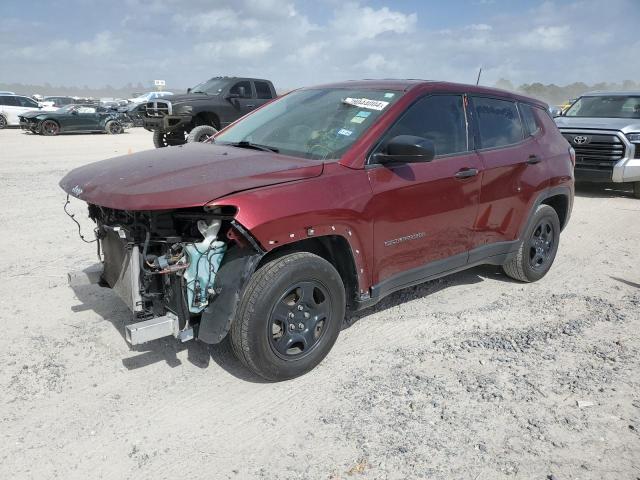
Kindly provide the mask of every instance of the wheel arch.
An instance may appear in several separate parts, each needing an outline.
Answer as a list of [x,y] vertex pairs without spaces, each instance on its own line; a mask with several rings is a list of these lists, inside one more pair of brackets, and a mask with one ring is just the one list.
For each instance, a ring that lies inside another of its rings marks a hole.
[[523,225],[518,237],[521,240],[531,225],[538,207],[543,204],[548,205],[554,209],[558,215],[561,226],[561,230],[565,228],[570,218],[573,202],[573,189],[567,185],[560,186],[552,187],[540,193],[533,203],[528,215],[527,221]]
[[323,235],[325,236],[312,237],[288,243],[274,248],[263,256],[257,267],[258,270],[267,263],[286,254],[301,252],[311,253],[319,256],[327,261],[334,266],[342,278],[345,289],[347,304],[347,308],[351,309],[355,308],[356,301],[359,297],[359,281],[354,252],[348,240],[343,235]]
[[192,128],[202,125],[210,125],[219,130],[220,128],[220,121],[219,117],[215,112],[209,111],[199,111],[194,117],[192,123]]
[[549,205],[555,210],[558,216],[560,223],[561,229],[564,229],[568,221],[569,213],[569,204],[570,206],[569,196],[565,193],[558,193],[542,200],[541,204]]

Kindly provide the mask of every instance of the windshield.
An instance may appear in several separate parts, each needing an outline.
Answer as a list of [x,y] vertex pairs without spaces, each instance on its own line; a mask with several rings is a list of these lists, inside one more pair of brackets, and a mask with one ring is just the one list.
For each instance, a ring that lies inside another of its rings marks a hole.
[[218,95],[222,90],[228,83],[228,79],[217,78],[213,78],[197,85],[191,89],[191,93],[205,93],[211,95]]
[[312,159],[339,159],[344,153],[375,121],[383,112],[401,96],[403,92],[383,90],[319,89],[306,89],[293,92],[267,105],[215,137],[215,142],[221,144],[231,144],[246,143],[264,147],[283,154]]
[[566,116],[573,117],[588,117],[611,118],[640,118],[640,96],[626,96],[619,95],[615,96],[605,96],[583,97],[579,98],[566,112]]

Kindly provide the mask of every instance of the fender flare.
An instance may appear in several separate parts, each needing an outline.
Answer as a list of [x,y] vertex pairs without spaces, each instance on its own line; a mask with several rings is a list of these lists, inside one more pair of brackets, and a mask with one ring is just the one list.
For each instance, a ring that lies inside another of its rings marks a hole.
[[522,242],[524,234],[530,229],[533,222],[535,213],[538,207],[546,200],[555,196],[562,195],[567,197],[568,205],[566,217],[562,229],[568,224],[570,217],[573,204],[573,196],[570,187],[566,185],[561,185],[559,186],[551,187],[543,191],[538,195],[533,203],[528,215],[527,221],[519,233],[518,240]]

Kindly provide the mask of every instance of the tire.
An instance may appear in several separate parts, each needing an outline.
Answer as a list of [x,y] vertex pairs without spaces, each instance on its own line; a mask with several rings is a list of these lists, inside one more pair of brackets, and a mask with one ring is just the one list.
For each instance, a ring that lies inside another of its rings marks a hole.
[[158,130],[153,130],[153,142],[156,148],[163,148],[169,146],[181,145],[186,143],[185,138],[185,132],[183,131],[166,132]]
[[318,256],[304,252],[284,255],[271,261],[258,270],[250,279],[240,302],[231,330],[231,341],[234,353],[247,368],[264,379],[278,381],[289,379],[302,375],[317,366],[329,352],[337,339],[345,313],[345,289],[340,275],[330,263]]
[[58,123],[52,120],[46,120],[42,122],[40,127],[40,131],[42,135],[49,136],[57,136],[60,131],[60,127]]
[[124,132],[124,128],[120,122],[113,120],[109,120],[105,125],[105,132],[108,134],[120,134]]
[[212,126],[208,125],[201,125],[192,129],[187,138],[187,143],[205,142],[213,135],[219,131]]
[[514,257],[502,266],[505,273],[511,278],[524,282],[531,282],[539,280],[548,272],[555,258],[557,252],[561,227],[557,213],[552,207],[543,204],[538,206],[530,226],[525,233],[523,241]]
[[0,115],[0,129],[3,129],[7,127],[7,122],[6,118],[2,115]]
[[[633,185],[633,193],[635,198],[640,199],[640,182],[635,182]],[[635,147],[638,148],[640,147]]]

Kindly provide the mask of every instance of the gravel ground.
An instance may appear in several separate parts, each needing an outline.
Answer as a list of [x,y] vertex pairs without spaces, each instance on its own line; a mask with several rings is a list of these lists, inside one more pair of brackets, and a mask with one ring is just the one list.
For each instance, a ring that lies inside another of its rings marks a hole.
[[[151,135],[141,128],[121,135],[32,136],[16,130],[0,130],[0,199],[5,207],[0,213],[0,285],[0,321],[6,333],[0,340],[0,479],[336,479],[640,479],[640,202],[625,192],[595,188],[578,190],[571,222],[563,234],[556,264],[541,282],[525,285],[510,281],[494,267],[477,268],[392,295],[377,306],[349,319],[331,354],[318,368],[301,378],[278,384],[264,383],[244,371],[230,353],[229,346],[159,340],[134,351],[123,339],[123,326],[131,317],[111,291],[94,286],[72,289],[66,285],[66,272],[95,262],[95,247],[81,243],[74,225],[62,212],[65,196],[56,183],[66,171],[87,162],[151,148]],[[72,205],[87,234],[91,230],[82,203]]]

